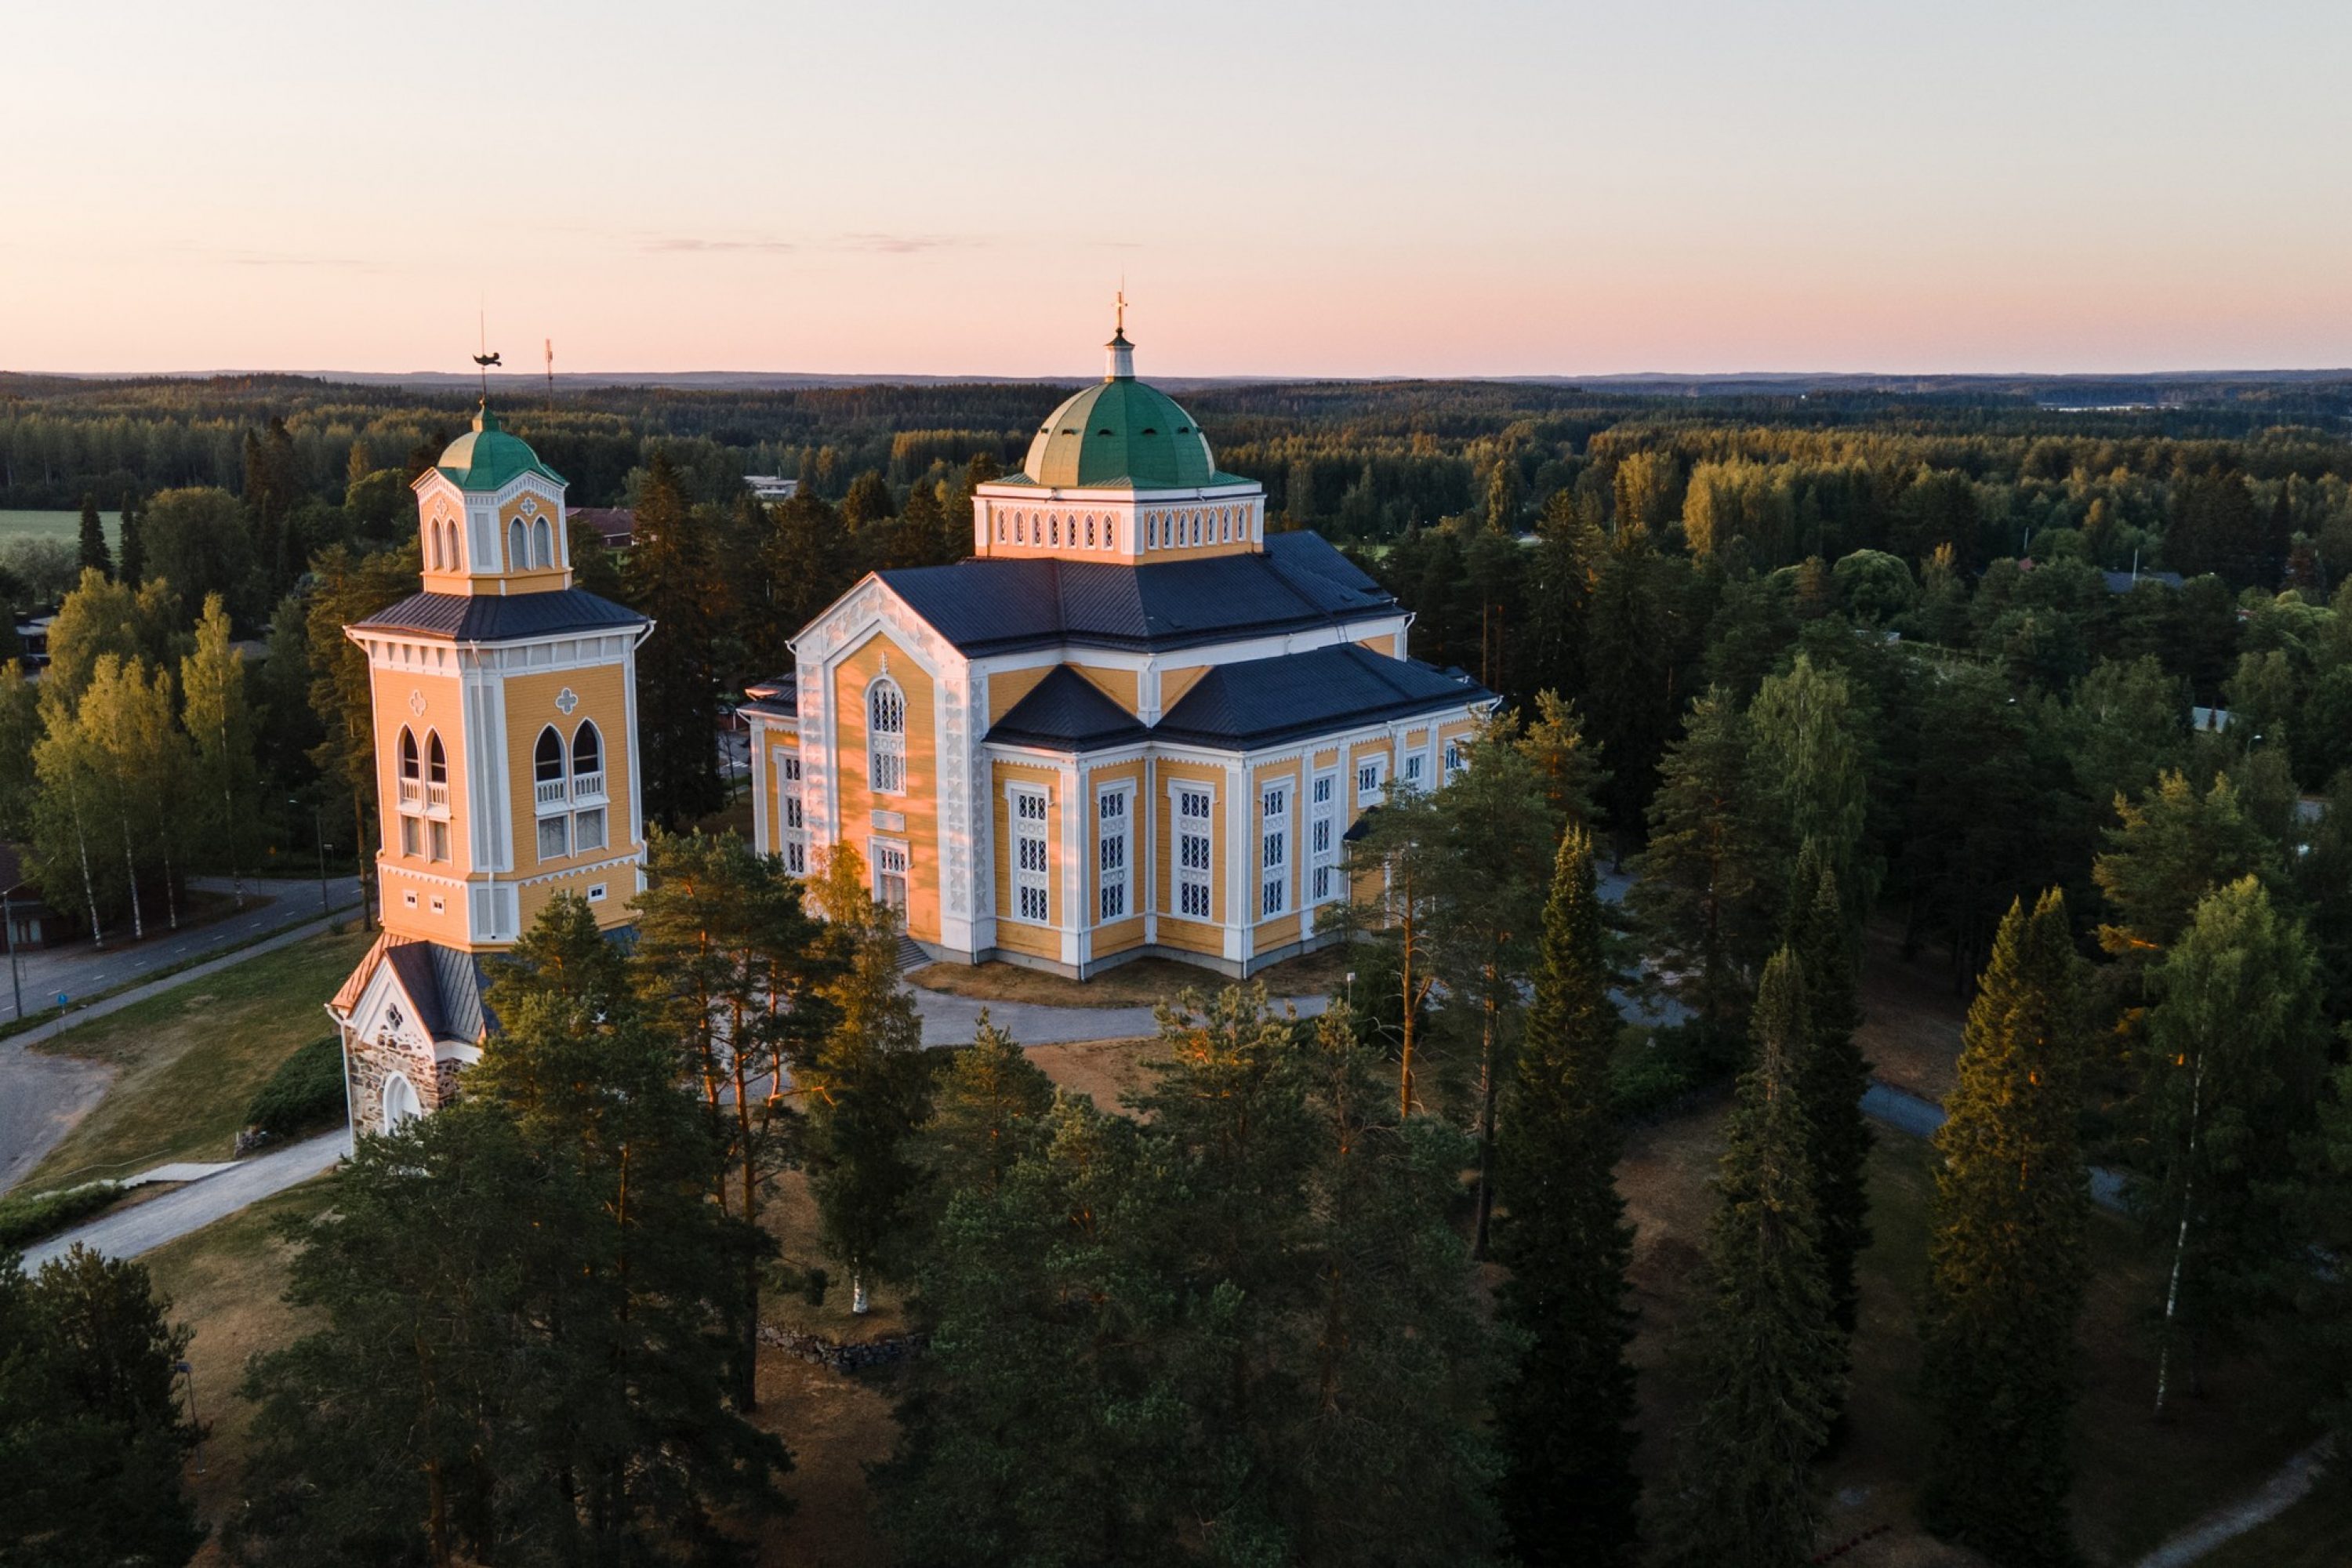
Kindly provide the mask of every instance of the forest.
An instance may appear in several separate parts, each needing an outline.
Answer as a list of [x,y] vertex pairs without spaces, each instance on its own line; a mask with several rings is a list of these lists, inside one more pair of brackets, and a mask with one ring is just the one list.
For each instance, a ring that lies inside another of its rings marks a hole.
[[[814,1195],[806,1254],[905,1290],[929,1348],[893,1385],[896,1445],[871,1478],[880,1527],[906,1563],[1805,1563],[1825,1544],[1820,1465],[1846,1439],[1859,1276],[1874,1214],[1858,984],[1869,963],[1928,966],[1969,1008],[1936,1152],[1917,1341],[1924,1527],[1994,1563],[2079,1564],[2071,1461],[2095,1168],[2129,1215],[2154,1416],[2178,1421],[2216,1366],[2254,1357],[2313,1426],[2352,1426],[2352,444],[2345,385],[2173,386],[2148,407],[2057,407],[2051,388],[1640,394],[1531,384],[1240,384],[1186,393],[1225,468],[1262,479],[1283,526],[1326,531],[1414,609],[1413,654],[1473,674],[1502,700],[1461,778],[1432,795],[1393,786],[1354,851],[1381,890],[1349,917],[1347,994],[1318,1022],[1285,1017],[1239,988],[1167,1011],[1144,1086],[1118,1109],[1056,1089],[996,1030],[953,1053],[921,1051],[895,965],[895,932],[845,854],[803,886],[709,825],[728,802],[713,732],[736,691],[790,665],[786,638],[861,574],[967,554],[970,489],[1018,461],[1045,385],[597,391],[509,416],[585,502],[634,506],[636,542],[619,559],[575,529],[580,580],[658,621],[638,664],[655,883],[625,954],[561,902],[495,977],[502,1026],[458,1108],[364,1148],[341,1218],[287,1230],[315,1332],[255,1363],[247,1385],[266,1460],[230,1542],[246,1561],[730,1561],[743,1519],[778,1517],[789,1443],[751,1422],[761,1304],[825,1282],[777,1263],[773,1193],[788,1170]],[[20,609],[61,591],[45,672],[0,679],[0,826],[94,928],[172,918],[187,873],[252,866],[322,811],[352,844],[374,838],[365,674],[339,627],[417,585],[406,486],[467,411],[394,389],[261,381],[0,384],[0,504],[89,508],[79,548],[0,555]],[[1674,1430],[1636,1433],[1628,1211],[1615,1173],[1630,1129],[1701,1102],[1725,1111],[1687,1331],[1694,1397]],[[172,1333],[132,1281],[45,1275],[0,1304],[37,1326],[111,1289],[156,1362]],[[192,1527],[161,1480],[140,1513],[166,1555]],[[179,1452],[149,1393],[134,1419],[160,1477]],[[386,1381],[367,1352],[450,1334],[457,1353],[404,1350]],[[794,500],[754,501],[744,473],[799,476]]]

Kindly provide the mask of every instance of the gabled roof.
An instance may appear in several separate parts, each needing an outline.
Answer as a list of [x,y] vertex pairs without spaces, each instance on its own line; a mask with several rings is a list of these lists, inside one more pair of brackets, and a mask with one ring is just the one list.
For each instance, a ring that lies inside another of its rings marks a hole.
[[1149,733],[1139,721],[1068,665],[1058,665],[988,730],[988,742],[1042,746],[1059,751],[1090,750],[1142,740]]
[[645,626],[652,623],[636,612],[579,588],[511,595],[450,595],[427,592],[415,594],[352,625],[351,630],[405,631],[448,637],[462,642],[510,640],[573,632]]
[[1491,700],[1494,695],[1470,679],[1413,659],[1395,659],[1349,643],[1306,652],[1212,667],[1162,718],[1152,732],[1156,740],[1244,751],[1301,737]]
[[1129,650],[1163,649],[1346,623],[1399,612],[1396,600],[1320,537],[1307,531],[1269,535],[1265,552],[1129,565],[1043,558],[974,558],[949,565],[882,572],[879,580],[967,657],[1066,644]]
[[418,1023],[433,1038],[477,1043],[494,1024],[482,1000],[487,981],[478,958],[469,952],[432,942],[404,939],[385,933],[380,936],[330,1004],[335,1014],[347,1019],[380,967],[389,965]]

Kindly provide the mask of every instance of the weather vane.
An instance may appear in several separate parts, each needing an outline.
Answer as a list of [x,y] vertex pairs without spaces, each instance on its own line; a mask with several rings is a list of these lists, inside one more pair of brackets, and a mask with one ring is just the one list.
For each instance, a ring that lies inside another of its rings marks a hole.
[[486,351],[486,312],[478,323],[483,351],[471,357],[480,369],[482,399],[487,404],[487,371],[489,367],[502,365],[500,353]]

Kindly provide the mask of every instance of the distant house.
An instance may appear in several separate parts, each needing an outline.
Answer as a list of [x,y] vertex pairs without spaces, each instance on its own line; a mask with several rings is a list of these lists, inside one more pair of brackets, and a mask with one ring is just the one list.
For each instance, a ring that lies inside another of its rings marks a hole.
[[7,915],[6,942],[14,949],[48,947],[70,936],[69,923],[48,907],[39,888],[27,879],[20,847],[0,842],[0,901],[5,901]]
[[621,552],[630,548],[634,535],[634,510],[627,508],[580,508],[570,509],[570,517],[595,530],[607,550]]
[[2232,724],[2233,715],[2230,710],[2217,707],[2191,707],[2192,730],[2216,733],[2226,731]]
[[757,500],[764,503],[780,502],[792,500],[796,496],[800,483],[799,479],[769,475],[746,475],[744,480]]
[[50,627],[55,616],[53,612],[45,612],[15,620],[15,628],[22,649],[21,659],[26,671],[44,669],[49,663],[48,639]]
[[2175,591],[2183,585],[2184,578],[2178,572],[2130,571],[2103,571],[2102,575],[2106,590],[2112,594],[2128,594],[2142,583],[2155,584]]

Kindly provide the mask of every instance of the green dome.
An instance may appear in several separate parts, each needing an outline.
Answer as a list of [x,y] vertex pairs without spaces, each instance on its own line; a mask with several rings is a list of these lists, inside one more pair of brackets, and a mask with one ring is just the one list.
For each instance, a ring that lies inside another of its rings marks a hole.
[[1060,488],[1176,489],[1227,482],[1216,470],[1208,444],[1191,416],[1163,393],[1129,376],[1114,376],[1078,392],[1060,405],[1036,433],[1024,464],[1024,472],[1034,483]]
[[527,442],[503,430],[496,416],[484,403],[478,412],[470,432],[457,438],[443,452],[436,467],[464,490],[475,493],[496,490],[525,472],[536,473],[558,484],[565,483],[560,476],[541,463]]

